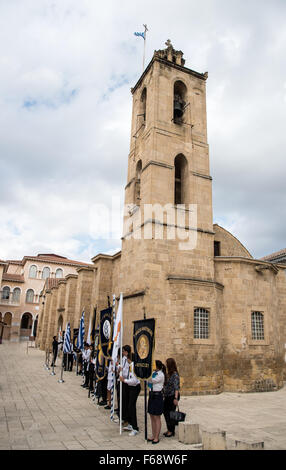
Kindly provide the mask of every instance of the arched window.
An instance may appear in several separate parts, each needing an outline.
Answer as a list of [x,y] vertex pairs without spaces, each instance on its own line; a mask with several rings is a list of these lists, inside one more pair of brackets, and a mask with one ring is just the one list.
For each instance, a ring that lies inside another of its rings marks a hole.
[[209,337],[210,330],[209,326],[210,320],[209,311],[203,308],[196,308],[194,311],[194,338],[197,339],[208,339]]
[[136,168],[135,188],[134,190],[135,192],[135,201],[134,201],[136,205],[140,205],[141,195],[140,197],[141,191],[141,180],[142,166],[142,162],[140,159],[137,163]]
[[140,115],[142,115],[142,119],[144,123],[146,120],[146,113],[147,95],[147,91],[146,87],[145,87],[141,95],[140,102]]
[[10,287],[6,286],[2,289],[2,299],[5,300],[9,300],[10,294]]
[[26,313],[22,316],[20,328],[23,329],[31,329],[32,327],[32,315],[30,313]]
[[63,278],[63,270],[60,268],[59,267],[56,271],[56,278]]
[[29,271],[29,277],[32,278],[36,278],[37,276],[37,267],[35,265],[31,265]]
[[252,336],[252,340],[264,340],[264,317],[263,313],[255,311],[251,313],[251,322]]
[[173,111],[173,119],[176,124],[178,124],[182,123],[182,117],[184,113],[186,104],[187,96],[187,89],[185,85],[182,81],[179,80],[174,83],[174,90]]
[[18,303],[20,302],[20,298],[21,292],[20,288],[14,288],[13,292],[12,297],[13,302]]
[[188,198],[187,194],[188,190],[188,175],[187,173],[188,167],[186,158],[182,154],[178,154],[174,161],[175,172],[174,199],[174,204],[186,204]]
[[44,267],[43,271],[42,272],[42,279],[46,279],[50,277],[50,268],[48,267]]
[[33,303],[34,299],[34,290],[32,289],[28,289],[26,293],[26,302],[29,303]]

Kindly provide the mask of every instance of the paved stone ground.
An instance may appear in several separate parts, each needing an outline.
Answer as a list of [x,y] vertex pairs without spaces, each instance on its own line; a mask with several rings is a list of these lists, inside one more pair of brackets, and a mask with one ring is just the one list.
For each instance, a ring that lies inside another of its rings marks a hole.
[[[118,424],[109,421],[109,412],[96,405],[87,395],[87,391],[80,386],[82,379],[73,372],[64,372],[64,383],[59,383],[60,366],[55,368],[56,375],[52,376],[44,367],[44,352],[34,348],[27,348],[27,343],[5,343],[0,346],[0,450],[33,449],[33,450],[44,449],[48,450],[67,449],[129,450],[133,449],[154,450],[164,449],[169,450],[192,450],[194,446],[181,444],[176,436],[167,440],[162,436],[159,444],[155,446],[144,442],[143,396],[139,397],[137,404],[139,428],[141,432],[135,437],[129,437],[125,431],[120,437]],[[182,397],[180,404],[181,411],[187,412],[187,421],[200,424],[200,429],[211,430],[223,430],[227,432],[228,448],[233,448],[235,439],[258,441],[264,441],[266,449],[286,449],[286,423],[285,419],[286,397],[286,387],[277,392],[244,394],[232,393],[224,393],[219,395],[192,397]],[[164,419],[162,419],[162,433],[166,430]],[[150,423],[148,419],[148,426],[150,431]]]

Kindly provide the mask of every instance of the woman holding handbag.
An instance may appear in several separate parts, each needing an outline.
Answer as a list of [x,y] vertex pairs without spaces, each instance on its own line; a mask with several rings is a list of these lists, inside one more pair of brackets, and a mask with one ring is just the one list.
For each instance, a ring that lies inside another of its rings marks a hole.
[[148,387],[150,388],[148,404],[148,412],[150,415],[152,431],[152,438],[147,439],[148,442],[152,442],[153,445],[159,443],[159,437],[161,429],[161,416],[163,412],[163,388],[165,381],[165,374],[166,372],[164,364],[161,361],[157,360],[155,362],[156,368],[152,375],[151,379],[148,382]]
[[164,386],[164,415],[167,427],[167,432],[163,433],[165,437],[171,437],[175,435],[175,425],[170,418],[170,412],[175,410],[178,405],[178,403],[180,396],[179,389],[180,391],[180,378],[178,372],[176,363],[173,358],[168,358],[166,362],[167,376],[166,382]]

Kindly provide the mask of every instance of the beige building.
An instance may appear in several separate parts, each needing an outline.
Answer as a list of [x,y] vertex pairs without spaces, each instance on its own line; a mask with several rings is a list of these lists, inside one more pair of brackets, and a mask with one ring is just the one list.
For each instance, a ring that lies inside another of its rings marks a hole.
[[4,340],[16,341],[26,339],[36,335],[39,311],[40,307],[40,294],[47,279],[52,280],[58,280],[63,279],[70,274],[75,274],[78,267],[85,266],[89,266],[85,263],[70,260],[64,257],[52,254],[40,254],[36,256],[26,256],[21,260],[16,260],[0,261],[0,280],[1,284],[0,295],[0,320],[6,324],[2,335]]
[[132,344],[133,322],[145,314],[156,319],[155,357],[164,361],[170,356],[176,359],[182,380],[183,392],[187,394],[218,393],[222,391],[273,391],[283,386],[284,358],[284,346],[286,342],[286,265],[274,263],[269,260],[256,260],[236,238],[222,227],[213,223],[212,196],[212,179],[209,166],[209,150],[207,138],[206,93],[207,72],[202,74],[185,67],[182,51],[176,51],[168,40],[167,48],[155,52],[153,58],[132,90],[133,100],[130,152],[128,158],[128,172],[125,190],[126,211],[121,251],[113,256],[98,254],[92,260],[93,266],[78,269],[76,275],[69,275],[53,284],[46,285],[42,295],[38,342],[42,350],[50,347],[52,337],[67,320],[71,322],[72,328],[77,328],[82,310],[86,311],[86,326],[96,307],[97,312],[107,306],[107,296],[124,294],[124,343]]

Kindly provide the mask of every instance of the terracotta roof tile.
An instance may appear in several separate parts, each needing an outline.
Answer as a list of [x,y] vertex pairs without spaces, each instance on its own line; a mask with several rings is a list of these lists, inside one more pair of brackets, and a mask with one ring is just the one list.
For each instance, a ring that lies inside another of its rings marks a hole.
[[273,253],[262,258],[260,259],[263,260],[270,260],[285,256],[286,256],[286,248],[285,248],[281,250]]
[[23,275],[7,273],[4,273],[2,277],[2,280],[5,281],[20,282],[24,282],[24,277]]

